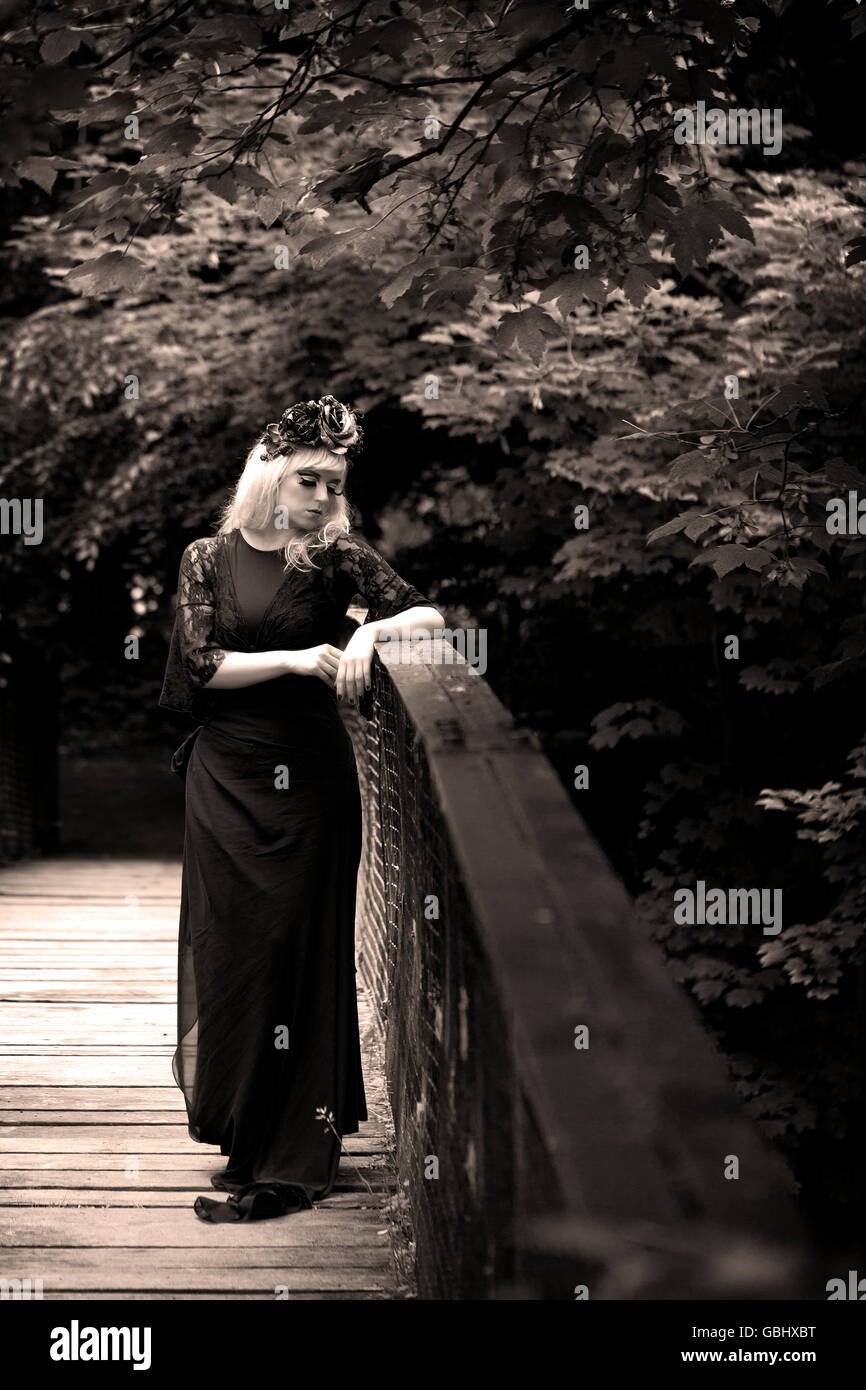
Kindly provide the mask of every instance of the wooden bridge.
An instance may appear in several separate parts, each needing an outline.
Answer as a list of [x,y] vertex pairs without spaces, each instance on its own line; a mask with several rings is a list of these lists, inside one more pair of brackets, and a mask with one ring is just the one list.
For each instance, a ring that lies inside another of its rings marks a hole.
[[369,1121],[345,1140],[337,1186],[327,1201],[288,1218],[249,1224],[207,1225],[195,1216],[192,1203],[198,1193],[213,1195],[209,1176],[226,1165],[218,1149],[197,1144],[188,1136],[183,1102],[170,1071],[175,1039],[176,949],[181,867],[178,861],[57,858],[20,863],[0,873],[0,1276],[6,1297],[41,1289],[43,1299],[394,1299],[411,1296],[408,1251],[394,1200],[393,1140],[378,1038],[368,992],[359,982],[359,1008]]
[[[348,717],[362,789],[365,830],[356,926],[359,1001],[369,1122],[347,1139],[336,1190],[318,1209],[270,1222],[214,1226],[198,1221],[191,1206],[225,1158],[188,1138],[182,1099],[172,1080],[182,798],[163,756],[112,766],[99,760],[66,778],[62,858],[40,830],[52,822],[44,769],[18,752],[43,745],[27,731],[28,700],[0,707],[0,787],[14,794],[0,801],[0,850],[13,858],[40,846],[49,855],[0,870],[0,1297],[22,1295],[28,1280],[47,1298],[235,1299],[800,1299],[819,1289],[789,1171],[744,1113],[694,1005],[677,987],[610,865],[532,737],[515,725],[481,676],[439,642],[427,655],[408,645],[379,649],[367,714]],[[740,1160],[736,1183],[723,1176],[730,1155]],[[592,1045],[577,1049],[578,1026]]]

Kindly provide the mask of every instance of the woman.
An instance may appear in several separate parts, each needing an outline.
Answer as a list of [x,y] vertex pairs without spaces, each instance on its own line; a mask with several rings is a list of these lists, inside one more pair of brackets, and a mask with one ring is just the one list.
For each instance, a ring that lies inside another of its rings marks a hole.
[[[172,1070],[185,1098],[190,1135],[228,1155],[227,1168],[211,1178],[213,1187],[231,1193],[226,1204],[199,1196],[194,1209],[206,1221],[242,1220],[278,1215],[327,1196],[336,1178],[342,1134],[355,1133],[367,1115],[360,1054],[354,963],[354,909],[361,839],[360,797],[352,743],[339,714],[338,698],[355,704],[369,687],[373,644],[388,632],[427,633],[445,625],[438,611],[350,529],[344,490],[347,470],[362,448],[361,415],[327,396],[293,406],[267,428],[250,454],[215,536],[192,541],[181,559],[176,618],[159,705],[195,715],[201,722],[175,755],[172,767],[186,776],[186,814],[179,938],[178,1043]],[[341,650],[336,644],[349,602],[358,592],[369,605],[368,618]]]

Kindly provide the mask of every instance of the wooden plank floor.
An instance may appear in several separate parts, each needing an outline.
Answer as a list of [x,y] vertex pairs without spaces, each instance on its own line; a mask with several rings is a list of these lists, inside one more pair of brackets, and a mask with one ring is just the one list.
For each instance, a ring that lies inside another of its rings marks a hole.
[[215,1196],[208,1178],[226,1163],[216,1147],[198,1145],[188,1137],[183,1100],[172,1079],[180,864],[163,861],[59,858],[31,861],[0,871],[0,1278],[41,1279],[44,1299],[227,1299],[231,1298],[390,1299],[402,1296],[395,1281],[389,1224],[383,1205],[394,1191],[391,1125],[371,1004],[361,984],[357,987],[369,1116],[359,1135],[347,1136],[333,1195],[312,1210],[269,1221],[212,1226],[197,1219],[191,1207],[197,1193]]

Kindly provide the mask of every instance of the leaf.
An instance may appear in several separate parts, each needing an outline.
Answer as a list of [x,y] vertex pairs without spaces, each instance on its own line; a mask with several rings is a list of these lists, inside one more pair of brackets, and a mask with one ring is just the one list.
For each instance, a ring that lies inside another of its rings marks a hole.
[[205,178],[202,182],[213,194],[231,205],[237,202],[238,194],[237,186],[232,172],[225,172],[213,178]]
[[771,695],[790,694],[794,693],[801,688],[801,681],[772,676],[764,667],[753,666],[743,669],[738,682],[747,690],[757,690]]
[[212,18],[198,20],[188,37],[197,40],[228,40],[233,43],[238,43],[244,48],[258,48],[262,41],[261,28],[248,17],[240,14],[231,14]]
[[774,562],[775,558],[772,553],[760,547],[751,547],[746,550],[745,563],[747,568],[754,570],[761,570]]
[[498,351],[506,351],[513,346],[525,353],[538,366],[546,350],[548,338],[556,333],[556,326],[547,314],[535,305],[520,312],[508,314],[496,332],[494,341]]
[[312,191],[316,197],[328,192],[334,202],[338,202],[344,198],[348,197],[356,200],[365,196],[375,183],[383,177],[390,165],[399,159],[396,155],[388,156],[387,146],[368,151],[363,159],[329,176],[315,185]]
[[602,280],[586,271],[575,270],[569,275],[559,277],[543,289],[539,295],[539,303],[546,303],[555,300],[561,313],[567,315],[578,310],[585,299],[598,304],[603,304],[607,298],[607,290]]
[[259,192],[276,193],[280,191],[272,181],[263,175],[250,164],[235,164],[233,171],[236,181],[247,185]]
[[844,459],[840,457],[833,457],[824,466],[824,471],[829,481],[833,484],[842,487],[861,488],[866,489],[866,477]]
[[375,46],[395,59],[401,59],[417,40],[424,40],[424,31],[419,24],[412,20],[400,18],[390,21],[375,30]]
[[319,267],[327,263],[332,257],[341,252],[350,249],[351,240],[357,233],[351,229],[347,231],[320,235],[300,246],[299,251],[308,257],[313,266]]
[[721,226],[734,235],[755,244],[754,232],[749,222],[741,212],[731,204],[723,200],[713,198],[706,206],[712,207],[718,217]]
[[270,227],[281,217],[284,199],[280,194],[274,195],[266,194],[256,198],[255,207],[257,215],[265,228]]
[[818,371],[807,369],[800,371],[797,379],[806,389],[813,402],[823,410],[830,411],[830,403],[821,385]]
[[724,984],[723,980],[718,979],[714,980],[702,980],[693,985],[693,992],[698,999],[703,1003],[707,1003],[719,997],[722,993],[724,989]]
[[816,560],[805,558],[796,558],[789,562],[792,569],[805,577],[811,574],[818,574],[825,578],[829,578],[829,573],[823,564]]
[[86,295],[94,295],[124,291],[136,291],[147,273],[147,269],[140,260],[115,250],[76,266],[63,277],[65,281],[75,281],[77,287]]
[[302,135],[319,132],[331,126],[342,129],[348,122],[349,118],[347,112],[355,110],[357,93],[339,100],[327,96],[323,93],[310,93],[309,113],[298,128],[298,134]]
[[705,265],[712,247],[720,240],[721,226],[719,219],[701,205],[690,205],[676,213],[666,235],[666,243],[671,245],[675,263],[682,276],[686,275],[696,265]]
[[660,283],[652,266],[645,263],[636,263],[631,265],[623,283],[623,291],[629,301],[637,306],[642,304],[650,288],[660,288]]
[[409,291],[416,278],[425,272],[420,261],[416,260],[402,268],[396,276],[380,289],[379,297],[389,309],[393,307],[394,303]]
[[450,303],[455,303],[462,309],[466,309],[484,289],[483,283],[484,273],[482,269],[449,267],[441,266],[429,289],[424,291],[423,299],[425,308],[428,312]]
[[202,133],[192,122],[183,121],[169,124],[158,129],[144,142],[143,152],[148,157],[160,154],[178,152],[184,155],[189,154],[196,148]]
[[514,34],[523,44],[532,39],[544,37],[557,27],[559,16],[553,6],[527,3],[512,6],[497,23],[497,35],[509,36]]
[[703,534],[717,524],[717,518],[712,516],[703,515],[699,515],[694,517],[684,529],[684,533],[690,540],[695,541]]
[[112,94],[87,106],[86,110],[82,112],[82,122],[90,125],[125,116],[130,113],[135,104],[133,96],[124,92]]
[[711,564],[718,578],[722,579],[728,574],[744,565],[748,551],[746,547],[736,544],[730,544],[722,546],[710,547],[703,551],[690,562],[690,567],[699,564]]
[[88,37],[87,31],[70,27],[56,30],[45,38],[40,47],[40,56],[48,63],[53,64],[62,63],[68,55],[77,50]]
[[124,217],[114,217],[97,224],[94,229],[94,237],[101,238],[112,237],[117,241],[123,240],[128,235],[130,224]]
[[646,543],[649,544],[656,540],[675,534],[685,529],[689,519],[688,514],[683,514],[670,521],[652,530],[647,537]]
[[717,466],[714,460],[699,450],[691,450],[677,457],[673,462],[670,469],[670,477],[675,480],[706,478],[714,474]]
[[766,403],[770,408],[777,420],[787,417],[790,413],[810,404],[810,396],[805,387],[797,382],[793,381],[780,387]]
[[21,177],[38,184],[46,192],[50,194],[57,176],[57,169],[52,159],[33,156],[15,166],[15,172]]
[[764,1001],[764,992],[755,988],[744,988],[740,987],[729,991],[725,996],[725,1003],[731,1006],[739,1008],[747,1008]]
[[70,112],[79,117],[81,107],[86,100],[88,85],[88,79],[86,71],[63,66],[40,70],[38,84],[34,85],[29,109],[48,110],[52,112]]
[[666,241],[672,245],[675,263],[681,274],[685,275],[695,266],[705,265],[713,248],[721,241],[723,229],[754,243],[754,233],[745,216],[729,203],[716,198],[688,205],[676,213],[666,234]]

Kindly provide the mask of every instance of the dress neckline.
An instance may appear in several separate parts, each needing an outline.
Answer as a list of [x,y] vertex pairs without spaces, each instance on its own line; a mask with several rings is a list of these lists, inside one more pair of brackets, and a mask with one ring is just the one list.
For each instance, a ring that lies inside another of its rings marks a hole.
[[[270,601],[262,616],[253,639],[254,647],[258,644],[266,624],[288,585],[297,579],[298,571],[293,568],[282,574]],[[222,552],[229,586],[236,614],[241,619],[242,609],[228,550],[232,539],[244,541],[239,528],[235,528],[232,532],[224,533],[226,542]],[[247,542],[243,542],[249,550],[256,550]],[[271,552],[256,552],[260,554],[266,554]],[[272,553],[281,554],[278,550]]]
[[243,535],[240,528],[236,528],[236,535],[246,549],[253,553],[261,555],[277,555],[282,557],[284,564],[283,546],[265,549],[253,546]]

